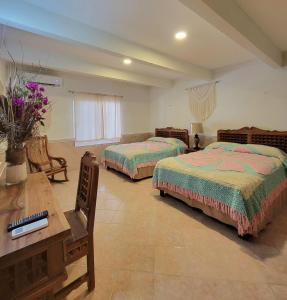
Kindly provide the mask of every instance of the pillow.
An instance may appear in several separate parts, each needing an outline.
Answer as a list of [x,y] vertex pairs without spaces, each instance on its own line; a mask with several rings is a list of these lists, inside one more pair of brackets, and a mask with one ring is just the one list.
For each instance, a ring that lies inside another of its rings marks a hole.
[[161,142],[176,146],[178,146],[185,149],[186,147],[187,149],[187,145],[182,141],[176,138],[172,138],[158,137],[152,137],[148,139],[148,141],[159,142]]
[[287,167],[287,154],[285,153],[281,150],[277,148],[269,146],[257,144],[241,144],[237,143],[221,142],[215,142],[210,144],[205,148],[206,150],[220,148],[225,150],[226,151],[238,152],[245,153],[249,153],[267,156],[277,158]]

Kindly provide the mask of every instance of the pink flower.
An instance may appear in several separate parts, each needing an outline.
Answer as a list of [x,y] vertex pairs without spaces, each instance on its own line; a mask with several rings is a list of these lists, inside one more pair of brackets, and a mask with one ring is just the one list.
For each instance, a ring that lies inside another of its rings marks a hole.
[[23,105],[25,103],[25,99],[21,98],[14,98],[13,100],[13,104],[14,106]]
[[43,99],[43,104],[46,105],[48,104],[48,99],[49,98],[45,97]]
[[37,97],[41,99],[43,96],[41,92],[37,92],[36,94],[36,98]]
[[44,87],[41,87],[38,89],[42,92],[44,92],[45,91]]
[[39,85],[37,84],[39,83],[33,82],[27,82],[25,86],[26,86],[26,88],[33,92],[37,90]]

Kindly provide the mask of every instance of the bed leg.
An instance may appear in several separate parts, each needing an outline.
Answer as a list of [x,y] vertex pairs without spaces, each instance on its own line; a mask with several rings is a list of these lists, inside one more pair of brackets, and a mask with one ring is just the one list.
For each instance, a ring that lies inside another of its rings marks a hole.
[[160,190],[160,195],[161,197],[165,197],[165,192],[162,190]]
[[239,235],[238,233],[238,236],[241,240],[248,241],[252,239],[252,236],[249,234]]

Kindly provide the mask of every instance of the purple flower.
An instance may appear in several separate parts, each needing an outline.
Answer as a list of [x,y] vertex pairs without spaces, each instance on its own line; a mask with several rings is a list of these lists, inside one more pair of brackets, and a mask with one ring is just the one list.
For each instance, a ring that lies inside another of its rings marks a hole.
[[42,110],[42,113],[46,113],[47,111],[44,107]]
[[45,91],[44,87],[41,87],[38,89],[42,92],[44,92]]
[[23,105],[25,103],[25,99],[21,98],[14,98],[13,100],[13,104],[14,106]]
[[37,104],[35,104],[34,107],[35,109],[39,109],[39,105]]
[[49,98],[45,97],[43,99],[43,104],[46,105],[48,104],[48,99]]
[[41,99],[43,96],[43,94],[39,92],[37,92],[36,95],[36,97]]
[[39,87],[38,83],[34,82],[27,82],[25,86],[26,86],[26,88],[33,92],[37,90],[38,90],[38,85]]

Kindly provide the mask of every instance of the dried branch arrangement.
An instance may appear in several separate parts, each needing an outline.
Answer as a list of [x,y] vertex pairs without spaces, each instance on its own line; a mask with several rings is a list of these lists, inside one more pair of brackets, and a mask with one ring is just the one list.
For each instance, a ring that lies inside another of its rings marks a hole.
[[32,136],[38,129],[40,125],[44,125],[44,116],[47,111],[49,104],[48,98],[44,94],[45,90],[42,86],[23,77],[23,73],[17,69],[16,64],[12,64],[13,70],[10,74],[5,96],[0,96],[0,143],[7,139],[8,148],[6,152],[6,161],[13,163],[22,163],[14,160],[18,158],[14,154],[18,152],[22,158],[19,160],[23,160],[23,156],[24,142]]

